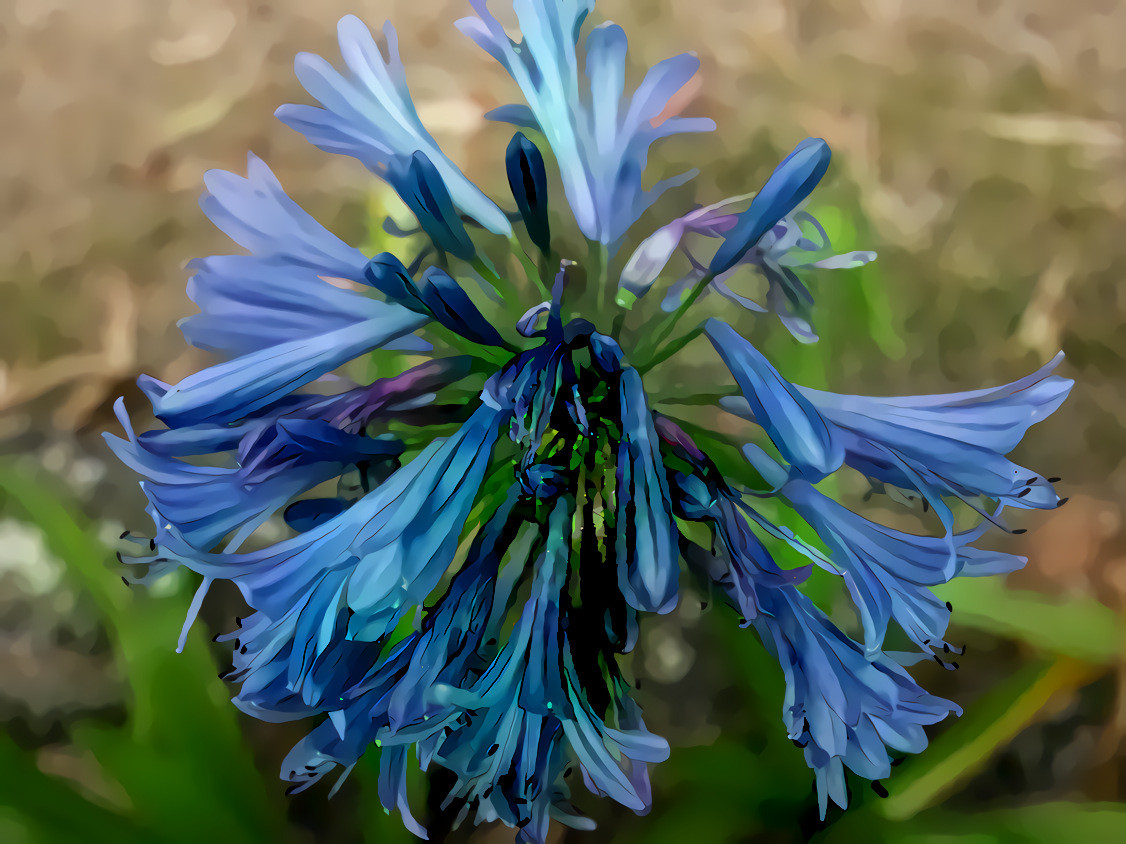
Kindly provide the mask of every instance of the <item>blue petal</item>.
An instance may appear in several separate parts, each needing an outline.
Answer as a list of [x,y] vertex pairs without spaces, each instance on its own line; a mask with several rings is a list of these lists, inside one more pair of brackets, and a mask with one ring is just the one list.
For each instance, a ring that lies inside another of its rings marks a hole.
[[[188,285],[188,295],[201,309],[201,313],[184,319],[178,324],[189,343],[199,348],[232,356],[245,355],[304,337],[311,337],[353,325],[361,313],[377,311],[369,300],[349,290],[339,288],[326,281],[313,270],[297,266],[275,265],[250,256],[216,256],[193,262],[191,267],[196,270]],[[409,340],[411,349],[424,350],[427,344],[404,334],[399,340]]]
[[871,477],[896,486],[916,489],[926,496],[949,526],[950,509],[936,499],[943,494],[964,498],[982,495],[1011,507],[1049,509],[1059,505],[1052,483],[1005,458],[1031,425],[1047,417],[1061,405],[1074,382],[1050,374],[1062,359],[1062,353],[1040,370],[1007,386],[970,392],[916,397],[882,398],[840,395],[799,388],[830,424],[842,433],[848,463]]
[[731,268],[768,232],[812,192],[827,170],[831,155],[828,145],[822,139],[806,138],[778,165],[746,211],[741,214],[710,263],[709,272],[713,275],[719,275]]
[[249,154],[247,178],[221,170],[210,170],[204,177],[208,191],[200,199],[201,207],[212,222],[233,240],[259,258],[271,259],[274,265],[285,264],[313,270],[315,275],[353,279],[362,271],[367,259],[359,250],[349,246],[328,231],[285,194],[278,180],[266,165],[253,154]]
[[705,332],[733,375],[757,423],[763,427],[782,455],[797,470],[817,479],[833,472],[842,465],[844,458],[843,446],[833,427],[827,424],[811,403],[794,385],[782,378],[762,354],[727,324],[713,318],[705,322]]
[[171,388],[154,406],[155,414],[170,427],[208,421],[234,421],[283,398],[295,390],[351,360],[421,327],[428,319],[398,306],[354,296],[353,321],[341,327],[314,313],[308,315],[310,327],[303,336],[268,346],[193,374]]
[[114,407],[129,439],[125,440],[105,434],[106,442],[119,460],[144,478],[141,487],[150,502],[155,519],[172,524],[192,548],[209,550],[232,531],[239,531],[239,537],[245,537],[295,496],[341,473],[342,465],[329,460],[294,466],[284,474],[261,477],[237,468],[191,465],[184,461],[152,454],[137,441],[122,402],[120,398]]
[[489,116],[542,130],[559,163],[565,192],[581,232],[591,239],[613,246],[665,188],[682,181],[674,178],[645,191],[640,183],[652,142],[675,133],[709,131],[715,127],[711,120],[670,118],[658,123],[673,96],[695,73],[699,62],[692,56],[677,56],[654,67],[628,101],[623,100],[625,37],[620,28],[609,23],[593,30],[586,40],[586,79],[581,79],[576,46],[581,25],[593,7],[593,0],[517,0],[514,4],[524,40],[515,44],[482,0],[472,0],[477,16],[459,20],[457,26],[505,67],[522,90],[530,109],[498,110]]
[[385,178],[416,217],[421,227],[431,239],[436,247],[466,261],[472,261],[475,256],[475,248],[456,212],[448,190],[436,167],[424,153],[416,152],[409,156],[400,155],[392,157],[387,166]]
[[297,55],[295,70],[303,86],[324,108],[296,105],[283,106],[276,112],[280,120],[305,135],[310,142],[326,151],[353,156],[377,174],[383,175],[392,157],[422,151],[434,164],[456,205],[495,234],[510,235],[512,228],[503,212],[461,173],[441,151],[433,137],[423,127],[407,88],[395,30],[388,22],[383,30],[387,43],[387,57],[383,55],[359,18],[349,15],[339,20],[338,33],[342,56],[350,74],[345,78],[321,57],[306,53]]
[[550,230],[548,216],[547,176],[543,158],[538,148],[519,131],[513,137],[506,150],[506,172],[512,193],[531,240],[544,255],[550,254]]
[[865,634],[866,655],[872,660],[880,653],[889,621],[893,618],[919,648],[928,652],[942,648],[950,613],[945,603],[934,596],[929,587],[945,583],[969,567],[966,573],[1012,571],[1024,561],[1019,557],[970,549],[967,545],[981,537],[984,527],[948,538],[921,536],[897,531],[869,521],[821,494],[805,481],[790,481],[782,493],[829,547],[837,572],[843,575],[859,611]]
[[928,743],[923,727],[944,719],[951,712],[961,714],[957,705],[925,693],[900,666],[882,654],[869,661],[859,646],[836,628],[805,596],[793,589],[764,590],[764,610],[754,622],[764,643],[780,662],[787,684],[783,715],[790,737],[804,746],[807,764],[815,770],[821,816],[825,816],[828,798],[843,808],[847,803],[843,766],[871,780],[889,776],[892,767],[887,748],[906,753],[920,753]]
[[622,370],[619,392],[622,418],[622,436],[618,452],[617,475],[617,550],[620,588],[630,606],[643,611],[666,613],[675,608],[678,598],[679,556],[676,530],[671,511],[671,500],[658,440],[640,376],[635,369],[628,367]]

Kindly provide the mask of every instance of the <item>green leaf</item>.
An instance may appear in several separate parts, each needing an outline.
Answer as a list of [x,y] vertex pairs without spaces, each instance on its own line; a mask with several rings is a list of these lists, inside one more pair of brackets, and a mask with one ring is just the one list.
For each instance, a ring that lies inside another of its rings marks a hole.
[[875,813],[892,820],[905,820],[931,806],[973,776],[997,752],[1029,725],[1041,717],[1049,703],[1058,696],[1069,694],[1096,678],[1100,672],[1090,665],[1062,656],[1054,662],[1027,665],[1006,682],[975,703],[970,711],[934,741],[924,754],[907,760],[885,784],[889,797],[871,808]]
[[934,589],[940,598],[951,602],[955,611],[954,622],[1024,642],[1048,653],[1060,654],[1095,663],[1106,664],[1119,660],[1126,652],[1126,622],[1110,608],[1088,597],[1076,597],[1061,602],[1035,592],[1014,590],[1006,586],[1003,578],[963,578]]
[[22,826],[28,840],[49,844],[88,841],[95,829],[99,837],[122,844],[143,844],[153,839],[126,816],[91,802],[63,780],[43,773],[35,763],[33,755],[18,748],[7,735],[0,735],[0,805],[11,809],[15,823]]
[[131,798],[139,824],[163,830],[168,840],[197,841],[212,835],[220,823],[227,837],[244,841],[268,840],[280,832],[284,813],[258,773],[256,763],[244,743],[227,688],[217,679],[215,666],[200,630],[193,630],[181,655],[174,650],[187,607],[187,595],[172,599],[154,599],[142,590],[129,591],[106,565],[112,555],[94,537],[76,507],[64,506],[65,493],[6,464],[0,464],[0,489],[9,504],[16,502],[43,532],[50,551],[65,563],[72,583],[93,601],[112,643],[130,693],[128,722],[121,729],[81,723],[74,727],[75,742],[90,749],[109,776],[117,780]]
[[877,841],[898,844],[1058,844],[1062,842],[1109,842],[1126,840],[1126,806],[1118,803],[1079,803],[1055,802],[1009,809],[963,814],[933,809],[905,822],[882,820],[869,814],[855,813],[847,815],[815,839],[816,844],[834,844],[838,842]]

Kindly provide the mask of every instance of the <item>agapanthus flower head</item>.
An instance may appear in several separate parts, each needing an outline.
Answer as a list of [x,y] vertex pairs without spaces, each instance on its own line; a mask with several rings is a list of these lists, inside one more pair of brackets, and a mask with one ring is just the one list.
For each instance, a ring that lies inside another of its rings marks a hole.
[[[830,165],[826,140],[802,140],[756,191],[687,211],[644,237],[632,227],[660,194],[693,174],[648,183],[648,150],[664,136],[713,128],[705,118],[666,116],[670,101],[699,68],[691,54],[659,62],[626,94],[626,34],[612,23],[582,31],[593,0],[513,0],[522,40],[511,38],[481,0],[471,0],[475,13],[457,25],[506,69],[528,102],[490,115],[520,127],[501,156],[515,212],[486,197],[442,151],[417,117],[389,23],[383,50],[354,16],[338,24],[345,74],[318,56],[298,56],[297,77],[320,106],[284,106],[277,115],[323,150],[352,156],[388,183],[418,220],[397,251],[370,255],[343,242],[300,209],[261,160],[250,156],[246,175],[207,173],[202,210],[246,252],[194,262],[188,292],[201,311],[180,323],[187,341],[221,359],[174,385],[143,376],[138,385],[165,429],[136,433],[120,401],[124,439],[107,434],[113,452],[141,476],[156,534],[125,560],[138,583],[183,567],[200,579],[184,636],[212,582],[230,580],[252,610],[222,641],[233,641],[234,705],[263,721],[321,719],[287,757],[281,774],[299,791],[378,753],[380,801],[422,837],[406,788],[410,767],[447,769],[454,782],[443,802],[454,821],[503,822],[523,841],[544,842],[552,819],[579,829],[592,825],[572,804],[577,784],[643,814],[651,804],[650,768],[670,754],[669,744],[646,727],[625,663],[647,614],[675,610],[690,573],[714,584],[776,660],[786,689],[782,723],[816,774],[819,809],[847,805],[846,770],[871,780],[888,776],[893,754],[922,752],[928,727],[959,708],[920,689],[904,666],[951,651],[945,635],[952,611],[931,590],[953,578],[1011,572],[1023,559],[975,547],[1008,509],[1058,507],[1054,483],[1007,458],[1027,429],[1059,407],[1072,384],[1047,367],[1008,386],[948,395],[885,398],[839,395],[793,384],[725,318],[696,319],[693,304],[712,291],[753,312],[775,311],[798,340],[813,342],[813,294],[796,271],[855,268],[876,257],[869,251],[835,254],[807,202]],[[707,336],[738,393],[716,403],[745,422],[746,473],[728,478],[713,459],[716,436],[677,421],[649,373],[699,335]],[[894,504],[920,497],[939,517],[934,536],[891,529],[836,503],[817,483],[847,467],[862,473]],[[815,566],[841,578],[857,610],[859,637],[844,632],[801,589]],[[733,285],[750,271],[768,279],[765,303],[736,292]],[[590,258],[561,251],[568,229],[588,239]],[[915,654],[889,653],[884,644],[898,630]],[[269,545],[259,529],[272,519],[288,533]],[[956,511],[981,515],[976,527],[955,526]],[[548,195],[556,170],[565,196]],[[664,301],[640,301],[660,284]]]

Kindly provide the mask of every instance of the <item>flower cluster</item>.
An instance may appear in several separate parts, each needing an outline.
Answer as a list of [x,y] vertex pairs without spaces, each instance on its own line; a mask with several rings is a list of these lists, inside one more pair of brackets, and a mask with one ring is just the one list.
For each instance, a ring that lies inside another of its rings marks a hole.
[[[126,438],[107,437],[113,451],[142,477],[156,536],[128,561],[138,583],[182,566],[202,578],[184,634],[214,580],[233,581],[253,611],[231,634],[236,707],[265,721],[323,718],[287,756],[282,773],[299,791],[370,752],[379,755],[381,802],[421,836],[406,790],[409,766],[444,768],[455,776],[446,803],[462,819],[510,824],[524,841],[544,842],[552,818],[581,829],[592,824],[570,805],[573,782],[641,813],[650,807],[649,767],[669,756],[669,745],[647,728],[620,661],[636,644],[642,614],[671,612],[680,601],[682,567],[715,584],[779,663],[786,688],[783,722],[816,775],[820,808],[847,803],[845,768],[871,780],[889,775],[892,757],[926,747],[925,728],[958,708],[921,690],[904,666],[943,653],[950,610],[930,589],[955,577],[1007,573],[1023,559],[973,547],[1006,508],[1056,508],[1053,483],[1006,458],[1030,425],[1058,408],[1072,384],[1045,369],[1005,387],[948,395],[884,398],[832,394],[792,384],[729,323],[715,318],[691,326],[692,305],[711,291],[750,311],[775,312],[800,341],[813,342],[812,295],[802,276],[870,262],[873,252],[833,253],[824,230],[802,206],[829,166],[829,147],[819,138],[802,141],[755,193],[692,210],[624,250],[634,224],[662,192],[693,177],[689,173],[643,188],[648,148],[666,135],[711,130],[708,119],[669,116],[671,100],[698,69],[691,54],[659,62],[626,94],[626,35],[613,23],[596,26],[577,44],[593,0],[513,0],[523,39],[514,42],[481,0],[471,0],[476,13],[457,26],[507,69],[527,101],[489,115],[519,127],[504,156],[515,213],[490,200],[446,157],[417,117],[390,24],[382,50],[354,16],[338,24],[344,73],[316,55],[299,55],[296,75],[319,105],[285,105],[277,116],[323,150],[355,157],[389,185],[418,220],[415,231],[396,229],[410,262],[349,247],[297,206],[263,162],[251,155],[246,174],[208,173],[202,210],[248,254],[209,257],[194,264],[188,292],[201,311],[180,324],[186,339],[221,360],[173,386],[145,377],[139,385],[165,429],[136,434],[119,400]],[[657,410],[642,376],[698,337],[708,338],[738,388],[721,409],[746,421],[745,473],[720,472],[709,435]],[[915,535],[874,523],[829,498],[816,484],[845,466],[867,476],[879,491],[922,498],[942,522],[937,536]],[[842,577],[862,623],[860,642],[847,635],[800,590],[814,566]],[[571,253],[562,215],[549,215],[549,169],[540,150],[549,150],[588,258]],[[732,284],[757,274],[768,281],[764,302],[735,292]],[[884,640],[894,628],[917,648],[916,654],[888,653]],[[958,501],[982,514],[978,528],[956,530]],[[284,519],[287,537],[265,545],[259,528]],[[766,515],[788,507],[805,528],[782,528]],[[646,316],[639,300],[663,283],[665,301]],[[778,549],[797,551],[809,564],[787,569]]]

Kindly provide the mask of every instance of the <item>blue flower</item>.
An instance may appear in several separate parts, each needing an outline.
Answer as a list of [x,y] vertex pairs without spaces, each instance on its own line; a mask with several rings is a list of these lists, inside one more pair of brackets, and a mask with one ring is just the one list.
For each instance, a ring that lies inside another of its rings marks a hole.
[[579,228],[587,238],[612,246],[664,191],[691,179],[694,171],[671,177],[646,190],[641,185],[649,149],[654,141],[678,133],[712,131],[715,123],[704,118],[663,117],[671,99],[697,73],[699,60],[687,53],[663,61],[652,67],[627,103],[623,101],[627,36],[621,28],[610,23],[592,29],[585,42],[585,81],[580,74],[576,47],[580,28],[594,5],[593,0],[515,0],[514,5],[524,38],[518,43],[511,40],[498,20],[488,11],[485,0],[470,0],[478,16],[459,20],[457,26],[507,69],[529,104],[496,109],[487,116],[541,132],[553,151],[561,171],[564,188]]
[[946,538],[909,534],[868,521],[824,495],[802,479],[788,482],[780,492],[809,523],[831,551],[830,562],[823,567],[843,576],[859,612],[865,635],[866,655],[875,659],[881,652],[888,625],[892,618],[918,647],[927,652],[951,649],[944,638],[951,611],[944,601],[939,600],[928,587],[946,583],[958,575],[999,574],[1019,569],[1026,561],[1022,557],[999,553],[984,553],[968,545],[984,535],[981,528]]
[[[231,581],[251,611],[218,641],[232,642],[233,704],[263,721],[318,719],[283,762],[283,777],[300,791],[339,771],[334,790],[362,756],[377,747],[380,803],[422,837],[406,788],[411,766],[451,773],[450,821],[503,822],[525,842],[546,842],[552,820],[583,830],[594,826],[572,803],[571,781],[643,814],[653,802],[649,767],[670,755],[668,742],[648,730],[622,665],[649,614],[672,612],[682,597],[682,565],[729,602],[779,662],[787,690],[782,722],[816,775],[819,810],[847,803],[846,770],[870,779],[888,776],[892,753],[922,752],[929,727],[958,708],[921,690],[904,666],[930,656],[948,666],[950,609],[930,591],[955,577],[1003,574],[1024,560],[975,546],[1008,508],[1058,507],[1053,483],[1006,458],[1027,430],[1060,407],[1072,383],[1044,369],[1004,387],[950,395],[886,398],[840,395],[793,385],[732,325],[712,318],[677,338],[671,334],[698,298],[711,290],[756,313],[765,306],[734,291],[735,274],[750,268],[768,278],[766,303],[799,340],[811,342],[813,297],[795,271],[859,266],[872,252],[834,254],[817,219],[800,209],[828,167],[829,147],[817,138],[800,143],[740,213],[735,197],[680,215],[616,258],[632,225],[674,178],[642,188],[650,145],[663,136],[712,128],[708,120],[668,117],[673,96],[699,67],[690,54],[660,62],[625,100],[625,34],[611,23],[595,27],[585,39],[585,73],[580,74],[577,49],[590,0],[514,0],[522,40],[513,41],[480,0],[459,26],[507,68],[529,102],[491,115],[540,132],[560,171],[575,231],[592,242],[585,264],[565,255],[569,220],[549,214],[547,166],[539,147],[517,132],[503,161],[523,231],[453,165],[422,126],[406,88],[393,28],[382,54],[363,25],[347,16],[338,27],[347,76],[312,55],[297,58],[298,76],[322,107],[287,106],[278,115],[323,149],[356,156],[400,194],[433,244],[406,264],[389,251],[370,256],[338,239],[299,208],[262,161],[250,156],[246,175],[207,173],[202,209],[245,252],[194,261],[188,291],[200,311],[180,323],[186,340],[219,360],[173,385],[143,375],[137,383],[164,429],[136,433],[121,400],[115,407],[126,437],[106,436],[110,449],[140,477],[155,528],[152,538],[128,537],[129,582],[146,583],[182,567],[200,579],[178,645],[182,647],[212,583]],[[743,446],[750,467],[719,461],[720,436],[671,418],[653,370],[703,330],[741,393],[719,405],[761,427],[766,438]],[[896,531],[851,511],[814,486],[848,465],[898,502],[921,496],[945,529],[932,537]],[[844,634],[801,590],[815,565],[842,578],[861,619],[863,643]],[[688,258],[688,275],[667,285],[666,303],[646,313],[642,297],[666,279],[677,250]],[[898,629],[917,647],[912,654],[888,654],[884,640]],[[955,509],[982,515],[976,527],[955,532]],[[697,236],[720,242],[709,261],[695,254]],[[264,544],[267,522],[284,534]]]
[[793,589],[764,590],[764,610],[754,622],[764,644],[780,662],[787,685],[782,715],[790,738],[803,747],[807,763],[815,772],[820,815],[824,819],[829,798],[843,809],[849,803],[844,771],[845,767],[866,779],[877,780],[891,775],[891,750],[901,753],[920,753],[928,746],[923,728],[943,720],[949,713],[961,714],[959,706],[924,692],[900,665],[884,654],[870,660],[858,644],[847,637],[804,595]]
[[[834,255],[828,236],[816,218],[804,211],[794,210],[814,186],[828,161],[828,146],[818,139],[807,139],[778,167],[744,213],[736,214],[730,208],[748,197],[734,197],[691,212],[663,226],[636,248],[620,275],[617,302],[628,309],[649,290],[679,249],[689,259],[691,270],[670,287],[661,308],[670,312],[680,304],[687,289],[704,282],[710,290],[753,312],[766,312],[766,307],[732,289],[730,282],[741,267],[752,266],[768,280],[767,303],[796,338],[806,343],[818,340],[811,324],[813,296],[794,270],[806,268],[827,269],[857,268],[875,259],[876,253],[867,250]],[[724,239],[709,266],[701,262],[684,244],[688,234]]]
[[786,381],[760,353],[722,322],[711,321],[707,330],[727,362],[743,392],[743,398],[722,399],[723,408],[760,424],[795,472],[817,480],[845,463],[883,484],[918,492],[939,515],[949,532],[954,514],[945,498],[958,498],[989,519],[994,518],[979,501],[987,498],[1009,507],[1051,509],[1060,503],[1051,481],[1014,463],[1006,457],[1033,423],[1047,417],[1061,405],[1074,382],[1050,374],[1062,360],[1062,353],[1038,371],[1018,381],[997,388],[941,395],[885,398],[841,395],[798,387]]
[[508,235],[512,230],[504,213],[463,175],[459,169],[445,156],[420,121],[406,84],[404,69],[398,53],[397,31],[388,22],[382,30],[388,46],[384,57],[362,22],[350,15],[341,19],[337,28],[341,54],[351,74],[343,76],[319,55],[300,53],[294,63],[297,76],[306,89],[324,108],[290,104],[277,109],[278,118],[307,137],[309,141],[325,151],[353,156],[378,175],[384,175],[395,156],[408,156],[420,151],[434,164],[457,207],[494,233]]

